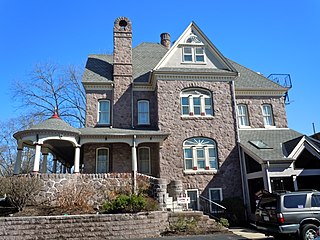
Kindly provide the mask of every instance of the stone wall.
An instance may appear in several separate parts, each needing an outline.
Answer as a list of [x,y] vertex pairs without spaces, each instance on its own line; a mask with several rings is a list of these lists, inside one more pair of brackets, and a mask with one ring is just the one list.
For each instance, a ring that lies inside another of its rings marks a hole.
[[127,214],[121,214],[111,215],[107,214],[97,215],[83,215],[30,217],[12,217],[0,218],[0,239],[6,240],[15,239],[15,240],[42,239],[119,239],[150,238],[157,237],[168,228],[168,216],[167,212],[151,212],[149,213]]
[[251,127],[254,128],[262,128],[266,127],[264,125],[262,111],[262,107],[261,109],[262,104],[271,104],[272,106],[274,121],[275,126],[278,128],[287,128],[288,126],[286,115],[285,106],[283,97],[237,97],[237,101],[236,99],[237,104],[246,104],[248,109],[249,121]]
[[[132,182],[131,173],[108,173],[106,174],[43,174],[31,175],[38,178],[43,181],[43,187],[36,199],[39,203],[48,203],[51,205],[55,206],[59,203],[56,202],[58,194],[64,190],[70,189],[70,192],[72,192],[74,188],[79,188],[83,187],[92,192],[91,203],[94,207],[107,199],[110,193],[122,191],[130,191],[132,187]],[[146,176],[138,175],[137,177],[137,181],[144,182],[152,186],[153,182],[153,178],[150,178]]]
[[[229,196],[241,196],[242,192],[239,163],[239,159],[236,148],[236,136],[235,113],[232,96],[231,84],[227,82],[185,81],[170,81],[158,81],[158,99],[159,129],[170,134],[160,150],[160,177],[170,180],[182,180],[184,185],[184,189],[199,189],[201,194],[209,185],[215,186],[214,181],[224,184],[218,187],[222,188],[224,197]],[[203,137],[210,138],[216,141],[219,167],[218,171],[205,171],[184,172],[183,143],[186,139],[194,137]],[[210,117],[185,117],[181,116],[180,96],[181,91],[189,87],[197,87],[206,89],[212,91],[213,101],[214,116]]]

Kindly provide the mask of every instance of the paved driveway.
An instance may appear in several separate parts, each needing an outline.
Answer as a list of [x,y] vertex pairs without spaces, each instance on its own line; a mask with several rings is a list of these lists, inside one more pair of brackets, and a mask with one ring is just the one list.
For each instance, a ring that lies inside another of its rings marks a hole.
[[245,240],[249,239],[262,240],[273,240],[273,238],[271,237],[267,237],[263,234],[257,232],[253,230],[244,228],[232,228],[230,233],[219,233],[207,235],[186,236],[169,236],[165,237],[148,239],[143,239],[146,240]]

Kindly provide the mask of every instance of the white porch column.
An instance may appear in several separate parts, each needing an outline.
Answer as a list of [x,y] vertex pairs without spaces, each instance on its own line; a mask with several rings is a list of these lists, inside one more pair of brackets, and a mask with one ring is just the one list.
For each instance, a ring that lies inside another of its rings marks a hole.
[[80,146],[76,146],[75,149],[74,165],[74,173],[79,173],[80,171],[79,166],[80,168]]
[[38,173],[39,171],[40,158],[41,152],[41,145],[38,143],[36,143],[36,149],[35,147],[36,152],[35,153],[34,164],[33,169],[33,173]]
[[15,175],[20,174],[22,159],[22,153],[23,149],[22,147],[18,147],[17,150],[17,155],[15,164],[14,169],[14,173]]
[[137,162],[136,145],[136,137],[134,134],[133,138],[132,151],[132,190],[133,194],[136,194],[137,190],[136,176],[137,174]]

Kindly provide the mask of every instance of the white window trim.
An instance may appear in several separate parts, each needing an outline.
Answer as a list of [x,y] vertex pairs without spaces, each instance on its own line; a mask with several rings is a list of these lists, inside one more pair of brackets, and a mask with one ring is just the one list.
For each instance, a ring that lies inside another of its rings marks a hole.
[[[213,117],[214,113],[213,105],[212,94],[210,91],[203,89],[198,88],[200,89],[199,90],[203,91],[207,94],[199,93],[201,94],[192,94],[188,93],[188,91],[195,90],[197,90],[197,88],[194,88],[190,89],[186,89],[180,92],[180,106],[181,116],[184,117]],[[200,115],[195,115],[194,112],[194,107],[193,98],[196,97],[200,97]],[[183,108],[182,101],[182,97],[188,97],[189,114],[183,114]],[[211,110],[212,114],[211,115],[207,114],[206,115],[205,100],[206,98],[210,99],[211,103]]]
[[107,168],[107,173],[110,172],[110,161],[109,148],[103,147],[99,147],[101,148],[97,148],[96,151],[96,161],[95,163],[96,167],[95,172],[98,173],[98,154],[99,150],[107,150],[107,162],[108,160],[107,166],[108,170]]
[[[151,157],[150,152],[151,154],[150,147],[142,146],[143,147],[139,147],[138,150],[138,165],[140,168],[140,159],[141,161],[140,156],[140,149],[148,149],[148,157],[149,155],[148,163],[148,167],[149,165],[148,172],[146,173],[142,173],[145,174],[149,174],[150,176],[151,172]],[[139,169],[138,170],[140,173]]]
[[[110,125],[111,119],[111,105],[110,100],[106,99],[100,99],[99,101],[98,99],[97,115],[97,123],[100,125]],[[108,102],[109,104],[109,115],[108,122],[106,123],[101,123],[100,120],[100,103],[103,102]]]
[[[273,111],[272,105],[268,103],[265,103],[261,105],[261,109],[263,118],[263,123],[266,129],[267,128],[275,128],[274,116]],[[271,116],[272,124],[266,124],[265,121],[265,117],[269,117],[266,115],[265,114],[263,108],[265,106],[269,106],[271,111],[270,111],[271,113],[270,118]]]
[[[199,146],[193,145],[195,146],[187,145],[188,146],[183,145],[183,155],[184,169],[184,173],[199,173],[203,172],[207,173],[208,172],[215,173],[218,171],[219,165],[218,155],[217,146],[216,142],[213,140],[212,139],[203,137],[205,139],[207,139],[212,141],[216,144],[212,145],[197,145]],[[199,169],[198,166],[197,152],[197,148],[200,149],[204,149],[205,161],[205,168],[203,169]],[[189,149],[191,148],[192,150],[192,161],[193,169],[186,169],[186,165],[184,153],[185,151],[185,149]],[[215,148],[216,156],[216,160],[217,168],[212,168],[210,167],[209,156],[209,149],[213,147],[210,146],[214,146]],[[187,138],[184,142],[188,140]],[[193,138],[188,138],[191,139]]]
[[[137,104],[138,104],[137,110],[138,121],[138,125],[150,125],[150,104],[149,100],[139,100]],[[139,105],[140,107],[139,103],[143,103],[141,102],[146,102],[148,106],[148,119],[147,123],[140,123],[139,120],[140,119],[139,116],[140,111],[139,110]]]
[[[205,46],[201,44],[185,44],[182,48],[182,63],[187,64],[206,64],[207,61],[206,56]],[[185,53],[185,48],[191,48],[191,54],[188,53],[187,55],[191,55],[192,59],[191,61],[187,61],[184,59]],[[196,61],[196,56],[200,55],[198,56],[203,55],[203,61]],[[203,52],[203,54],[197,54],[196,51],[197,48],[202,48]]]
[[199,210],[200,209],[199,196],[199,189],[186,189],[185,192],[185,196],[188,197],[188,194],[186,193],[191,192],[196,192],[197,196],[197,209]]
[[[237,104],[237,114],[239,126],[239,128],[251,128],[250,123],[249,115],[248,110],[248,106],[245,104]],[[244,106],[245,108],[246,113],[245,116],[241,116],[240,115],[239,112],[239,108],[240,106]],[[248,125],[242,125],[240,120],[240,117],[242,117],[241,118],[246,117],[246,119],[248,123]]]
[[[220,198],[222,202],[223,199],[222,188],[209,188],[209,200],[214,202],[211,198],[211,191],[214,190],[218,190],[220,194]],[[210,212],[213,213],[214,212],[212,208],[212,204],[210,201]]]

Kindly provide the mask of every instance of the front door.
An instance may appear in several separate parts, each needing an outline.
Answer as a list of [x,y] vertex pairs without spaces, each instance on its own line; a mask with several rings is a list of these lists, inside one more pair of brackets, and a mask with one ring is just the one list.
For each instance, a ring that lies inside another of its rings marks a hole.
[[190,203],[188,204],[188,208],[194,210],[194,211],[198,210],[198,195],[199,197],[198,190],[196,189],[189,189],[191,190],[187,190],[187,197],[191,198],[190,199]]

